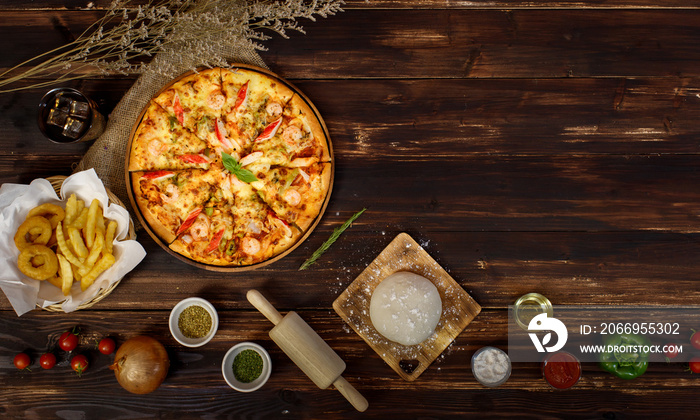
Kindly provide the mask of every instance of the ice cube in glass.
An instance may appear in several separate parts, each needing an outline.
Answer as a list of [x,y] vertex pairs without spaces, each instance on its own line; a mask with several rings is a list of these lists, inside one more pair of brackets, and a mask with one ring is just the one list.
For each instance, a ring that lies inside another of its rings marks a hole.
[[85,125],[85,122],[71,117],[68,117],[64,126],[63,132],[62,134],[67,137],[74,139],[77,139],[82,133],[83,129]]
[[71,98],[61,93],[56,96],[53,107],[55,109],[59,109],[68,113],[70,109],[70,106],[73,101]]
[[65,126],[68,117],[68,113],[62,109],[52,108],[49,112],[47,120],[47,124],[53,125],[61,127]]
[[90,107],[88,103],[80,101],[73,100],[70,105],[70,110],[69,115],[72,117],[76,117],[84,120],[88,118],[90,113]]

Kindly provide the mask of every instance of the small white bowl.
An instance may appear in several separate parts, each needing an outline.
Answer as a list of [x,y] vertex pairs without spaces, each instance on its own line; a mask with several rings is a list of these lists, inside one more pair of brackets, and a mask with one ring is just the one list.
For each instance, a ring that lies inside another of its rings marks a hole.
[[[230,348],[224,357],[222,363],[222,371],[224,378],[230,387],[241,392],[251,392],[257,390],[265,384],[269,378],[271,373],[271,360],[267,351],[261,346],[252,342],[242,342]],[[253,381],[248,383],[244,383],[237,380],[233,372],[233,363],[236,356],[242,351],[248,349],[254,350],[262,357],[263,363],[262,371],[259,377]]]
[[[498,387],[507,381],[511,375],[512,367],[511,360],[507,353],[500,349],[490,346],[485,346],[476,351],[472,357],[471,366],[473,375],[478,382],[487,387]],[[505,370],[500,379],[493,381],[489,381],[479,375],[478,371],[475,367],[475,363],[481,354],[487,351],[492,352],[499,355],[506,362]]]
[[[181,344],[188,347],[199,347],[209,342],[217,332],[219,323],[217,311],[211,303],[204,299],[196,297],[191,297],[181,301],[171,310],[169,321],[169,326],[172,336]],[[210,315],[212,319],[212,324],[208,334],[200,338],[189,338],[184,336],[180,330],[178,324],[179,318],[184,309],[192,305],[197,305],[204,308]]]

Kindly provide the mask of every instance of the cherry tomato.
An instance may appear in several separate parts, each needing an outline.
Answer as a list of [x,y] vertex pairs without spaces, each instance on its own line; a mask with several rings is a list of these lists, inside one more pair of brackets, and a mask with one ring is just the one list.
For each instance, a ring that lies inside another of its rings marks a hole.
[[694,357],[690,359],[689,364],[689,368],[691,372],[696,373],[700,373],[700,357]]
[[696,349],[700,350],[700,331],[696,332],[694,332],[690,339],[690,344]]
[[15,356],[13,361],[16,368],[21,370],[28,369],[30,364],[30,357],[25,353],[20,353]]
[[74,356],[71,360],[71,366],[73,370],[77,372],[79,376],[87,369],[88,365],[88,360],[86,356],[81,354]]
[[103,354],[107,355],[112,354],[115,350],[116,345],[114,340],[110,338],[104,338],[99,342],[98,346],[98,350]]
[[52,353],[45,353],[40,357],[39,361],[42,368],[46,369],[50,369],[54,367],[56,363],[56,356]]
[[65,351],[70,351],[74,350],[77,346],[79,342],[78,336],[71,331],[66,331],[59,337],[58,344],[61,349]]
[[672,343],[668,343],[666,346],[665,356],[669,359],[672,359],[678,356],[678,347],[676,344]]

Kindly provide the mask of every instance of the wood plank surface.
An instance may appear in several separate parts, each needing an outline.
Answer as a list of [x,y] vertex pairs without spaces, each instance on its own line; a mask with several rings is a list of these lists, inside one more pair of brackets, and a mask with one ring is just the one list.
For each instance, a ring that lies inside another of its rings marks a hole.
[[[270,69],[294,84],[315,104],[328,126],[336,160],[335,186],[326,212],[313,234],[287,257],[261,269],[232,275],[199,270],[169,256],[142,230],[137,236],[149,255],[106,299],[88,309],[68,314],[35,310],[18,318],[4,294],[0,296],[0,418],[300,418],[554,418],[694,418],[699,380],[687,371],[688,352],[681,363],[653,362],[645,375],[633,381],[619,380],[592,363],[583,363],[583,377],[571,391],[554,391],[543,381],[539,363],[515,363],[510,381],[495,389],[484,388],[472,377],[471,355],[482,346],[508,347],[507,308],[526,292],[541,292],[556,305],[590,306],[693,305],[700,301],[700,146],[700,2],[675,0],[515,1],[347,0],[341,13],[314,21],[299,20],[307,34],[290,33],[289,40],[275,35],[260,54]],[[332,303],[397,235],[408,232],[484,309],[414,382],[403,381],[333,310]],[[38,177],[69,174],[91,144],[58,145],[47,142],[36,126],[36,109],[44,88],[0,95],[0,183],[27,183]],[[109,1],[41,1],[0,3],[0,70],[70,41],[101,16]],[[343,376],[369,400],[368,412],[358,414],[337,391],[318,389],[267,336],[272,325],[246,301],[245,292],[258,288],[280,312],[297,311],[348,365]],[[151,395],[131,395],[119,387],[109,366],[113,358],[95,352],[94,340],[109,335],[120,343],[139,333],[155,336],[166,346],[173,365],[163,385]],[[257,341],[271,353],[273,369],[269,382],[259,391],[241,395],[227,386],[221,374],[221,361],[228,348],[241,341]],[[179,300],[196,295],[211,301],[220,313],[219,332],[208,345],[195,349],[182,347],[170,336],[167,325],[169,311]],[[80,378],[67,367],[69,355],[58,351],[59,365],[47,372],[38,366],[38,357],[62,332],[77,325],[82,328],[80,351],[87,354],[92,365]],[[86,92],[107,116],[137,77],[111,74],[66,84]],[[366,211],[310,269],[300,272],[297,268],[353,213],[366,207]],[[32,372],[18,370],[11,365],[15,353],[27,350],[32,358]]]
[[[695,24],[700,18],[700,10],[649,9],[620,11],[563,9],[491,10],[401,10],[401,19],[397,19],[392,9],[351,9],[307,27],[305,35],[292,33],[289,39],[275,37],[264,44],[268,50],[262,55],[269,67],[284,69],[283,76],[293,79],[364,78],[565,77],[693,77],[698,75],[697,63],[700,54],[694,46],[700,39],[700,31]],[[100,11],[6,11],[0,25],[0,36],[9,39],[29,24],[35,28],[18,39],[14,53],[0,55],[0,69],[7,68],[75,38],[101,15]]]
[[[671,382],[689,392],[697,392],[699,382],[679,364],[656,364],[630,389],[628,382],[613,377],[592,364],[583,364],[584,375],[575,392],[553,392],[543,380],[536,363],[518,365],[509,381],[495,391],[482,387],[472,376],[468,361],[474,351],[484,345],[503,345],[492,340],[495,334],[505,334],[506,325],[499,311],[484,311],[423,375],[419,381],[407,382],[400,378],[357,336],[344,329],[338,317],[325,312],[306,312],[300,313],[346,362],[346,378],[370,398],[370,411],[366,414],[354,413],[340,394],[332,390],[320,390],[294,366],[266,335],[272,325],[255,311],[221,311],[219,331],[211,344],[199,349],[183,349],[171,338],[163,340],[174,368],[161,387],[152,394],[144,396],[130,394],[118,387],[109,365],[113,360],[90,349],[95,339],[109,334],[121,342],[134,335],[145,333],[167,337],[167,312],[153,311],[134,313],[86,310],[74,315],[61,317],[43,312],[32,312],[19,321],[2,313],[3,323],[9,327],[33,330],[22,342],[7,336],[6,346],[37,349],[31,353],[35,359],[62,330],[79,325],[84,332],[79,349],[90,357],[91,367],[80,378],[66,365],[65,354],[59,352],[59,364],[53,369],[45,372],[34,362],[32,372],[23,372],[7,366],[10,362],[3,353],[1,372],[5,386],[0,391],[0,401],[12,401],[12,406],[4,405],[4,415],[52,416],[61,413],[83,413],[87,417],[99,416],[103,418],[160,416],[215,417],[239,416],[308,418],[329,417],[358,418],[396,413],[395,407],[410,403],[410,416],[430,416],[439,418],[478,412],[485,416],[505,416],[525,406],[530,417],[545,416],[575,418],[610,415],[643,416],[645,411],[672,412],[678,416],[691,415],[694,409],[680,402],[681,392],[670,392],[667,383]],[[240,341],[254,341],[263,345],[271,355],[273,371],[270,381],[259,391],[251,394],[236,393],[226,385],[220,373],[220,365],[227,348]],[[180,400],[186,411],[173,411],[173,399]],[[38,406],[35,401],[44,399],[51,402]]]
[[[698,51],[693,48],[700,34],[695,23],[699,19],[697,10],[642,10],[609,12],[605,10],[405,10],[396,18],[396,10],[349,10],[332,18],[333,25],[313,25],[303,37],[293,36],[291,40],[274,39],[267,43],[269,50],[263,57],[271,63],[277,63],[298,78],[331,78],[354,77],[368,78],[401,77],[411,78],[576,77],[594,77],[626,76],[637,77],[696,76]],[[300,56],[279,45],[291,42],[309,54]],[[350,44],[339,40],[352,38]]]

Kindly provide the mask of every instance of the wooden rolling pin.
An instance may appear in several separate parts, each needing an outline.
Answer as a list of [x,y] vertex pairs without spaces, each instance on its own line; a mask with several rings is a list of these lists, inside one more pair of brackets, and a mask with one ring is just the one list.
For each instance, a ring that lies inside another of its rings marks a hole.
[[363,412],[368,408],[368,402],[358,391],[341,376],[346,367],[345,363],[335,352],[297,313],[290,311],[283,317],[267,300],[263,295],[256,290],[249,290],[246,295],[250,303],[276,326],[268,333],[272,339],[295,364],[321,389],[326,389],[332,384],[358,411]]

